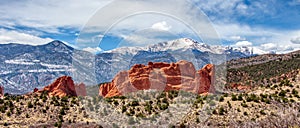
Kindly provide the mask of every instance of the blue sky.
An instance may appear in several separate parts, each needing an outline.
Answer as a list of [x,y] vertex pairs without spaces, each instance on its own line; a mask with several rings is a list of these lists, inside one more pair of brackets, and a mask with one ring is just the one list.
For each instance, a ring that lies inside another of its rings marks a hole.
[[[63,1],[59,0],[41,1],[24,0],[20,1],[14,0],[2,0],[0,3],[0,44],[11,43],[18,43],[36,45],[44,44],[54,40],[60,40],[74,46],[92,51],[103,50],[109,50],[121,46],[144,46],[152,43],[186,37],[193,38],[199,41],[202,41],[186,25],[176,21],[176,19],[164,16],[151,15],[136,15],[123,20],[111,28],[107,33],[100,27],[95,31],[91,30],[87,27],[93,18],[97,16],[104,7],[113,2],[110,0],[88,0],[84,1],[78,0],[67,0]],[[277,51],[279,53],[284,53],[296,50],[300,50],[300,0],[218,0],[186,0],[194,5],[186,8],[184,2],[181,4],[183,9],[178,11],[187,11],[185,9],[196,10],[205,14],[219,36],[222,45],[228,45],[236,47],[245,46],[253,47],[261,52]],[[164,4],[160,2],[152,2],[150,6],[171,9],[171,5]],[[107,15],[113,14],[115,10],[104,13]],[[97,20],[102,23],[101,14]],[[123,10],[129,5],[124,4]],[[187,12],[186,15],[196,16]],[[149,18],[144,20],[146,16]],[[103,39],[101,43],[99,39]]]

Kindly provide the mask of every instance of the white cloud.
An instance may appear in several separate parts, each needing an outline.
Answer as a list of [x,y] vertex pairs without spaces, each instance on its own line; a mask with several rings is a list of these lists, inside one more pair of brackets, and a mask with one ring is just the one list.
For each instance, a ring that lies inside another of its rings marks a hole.
[[265,50],[272,51],[273,50],[277,50],[278,45],[277,45],[273,43],[265,43],[267,44],[262,44],[261,47],[262,48]]
[[[181,38],[177,36],[172,34],[173,33],[166,32],[168,31],[164,31],[153,29],[144,29],[146,30],[137,31],[128,35],[121,35],[121,36],[124,40],[121,41],[119,45],[120,47],[127,46],[145,46],[151,44],[159,43],[160,42],[169,41],[171,37],[172,38],[174,39]],[[159,36],[162,38],[157,38],[157,36]]]
[[300,37],[295,37],[297,38],[293,38],[292,37],[291,42],[296,44],[300,44]]
[[[140,0],[119,0],[105,7],[100,10],[90,19],[81,33],[100,33],[106,30],[108,30],[115,35],[121,35],[123,30],[130,30],[125,32],[130,33],[144,29],[154,28],[157,30],[166,30],[178,35],[189,32],[188,34],[193,35],[198,35],[203,40],[208,40],[212,37],[217,37],[217,35],[213,28],[210,24],[208,17],[201,12],[194,4],[189,2],[185,0],[178,0],[172,1],[172,6],[170,5],[170,1],[148,0],[146,1]],[[128,7],[125,9],[121,8],[123,7]],[[78,38],[86,38],[81,36]],[[131,4],[134,2],[136,4]]]
[[84,0],[86,1],[78,0],[68,0],[60,1],[62,0],[41,1],[37,1],[25,0],[23,1],[12,1],[0,2],[0,23],[9,27],[12,27],[20,25],[23,26],[31,27],[53,33],[58,33],[58,27],[75,27],[80,28],[95,12],[99,7],[102,7],[109,3],[112,0]]
[[234,35],[236,36],[230,36],[229,39],[233,41],[240,41],[247,40],[243,37],[239,36]]
[[152,25],[151,28],[153,29],[165,31],[169,31],[172,27],[173,26],[168,25],[166,21],[161,21],[163,22],[159,22]]
[[95,54],[99,53],[103,51],[101,48],[98,47],[94,48],[89,47],[82,49],[82,50]]
[[246,41],[240,41],[236,43],[235,46],[241,47],[242,46],[252,46],[252,42]]
[[262,44],[259,46],[257,47],[265,51],[272,52],[276,51],[274,52],[278,53],[288,53],[296,50],[300,50],[300,45],[287,44],[271,43],[264,43],[266,44]]
[[268,51],[271,50],[275,50],[279,53],[283,53],[290,52],[294,50],[300,49],[300,44],[295,43],[300,34],[300,30],[276,30],[258,27],[252,27],[245,25],[236,24],[232,23],[233,24],[216,23],[214,25],[221,38],[221,39],[225,40],[234,41],[244,41],[246,40],[252,43],[252,45],[260,49]]
[[263,28],[255,27],[251,27],[247,25],[241,25],[236,23],[224,24],[226,23],[215,22],[214,26],[217,32],[220,34],[221,38],[225,39],[229,39],[230,41],[230,38],[235,37],[235,38],[239,36],[243,39],[242,37],[253,36],[258,36],[262,37],[267,36],[273,36],[280,33],[274,30],[270,30]]
[[43,38],[36,36],[12,30],[11,31],[3,29],[0,29],[0,44],[15,43],[26,44],[35,45],[39,45],[48,43],[52,41],[54,40],[50,38]]

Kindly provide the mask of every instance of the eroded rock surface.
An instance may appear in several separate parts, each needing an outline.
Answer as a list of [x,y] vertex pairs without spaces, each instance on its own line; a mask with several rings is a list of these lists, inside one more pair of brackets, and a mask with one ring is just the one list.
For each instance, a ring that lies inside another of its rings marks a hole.
[[198,94],[214,92],[214,86],[213,88],[214,80],[214,65],[210,64],[205,65],[203,68],[197,71],[196,70],[191,62],[184,61],[180,61],[176,63],[162,63],[164,62],[155,63],[149,62],[148,65],[137,64],[133,66],[130,70],[126,71],[119,72],[110,83],[106,83],[101,85],[99,91],[99,95],[105,97],[110,97],[117,96],[128,93],[135,92],[139,90],[147,90],[152,89],[164,91],[175,90],[182,90]]

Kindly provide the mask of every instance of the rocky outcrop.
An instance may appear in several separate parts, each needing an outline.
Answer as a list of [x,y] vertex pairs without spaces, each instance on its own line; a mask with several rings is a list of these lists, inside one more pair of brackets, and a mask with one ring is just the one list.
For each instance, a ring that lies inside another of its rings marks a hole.
[[79,83],[81,84],[76,84],[75,87],[76,92],[77,96],[87,96],[86,85],[83,83]]
[[38,88],[34,88],[33,93],[38,92]]
[[0,86],[0,98],[4,96],[4,87]]
[[[85,85],[84,84],[80,84],[76,86],[75,86],[73,81],[71,77],[69,76],[63,76],[57,79],[51,84],[43,88],[42,90],[38,91],[39,92],[44,92],[44,91],[48,92],[48,95],[53,96],[57,96],[61,97],[68,96],[75,96],[82,95],[86,95]],[[76,89],[78,92],[78,94],[77,95]]]
[[118,73],[112,81],[111,83],[107,83],[100,85],[99,95],[105,97],[111,97],[120,95],[132,92],[135,92],[139,90],[147,90],[152,89],[165,91],[174,90],[182,90],[199,94],[206,93],[214,92],[213,82],[214,80],[214,65],[208,64],[198,71],[195,70],[194,65],[190,62],[184,61],[180,61],[176,63],[162,63],[164,62],[155,63],[149,62],[148,65],[137,64],[132,67],[129,71],[123,71]]

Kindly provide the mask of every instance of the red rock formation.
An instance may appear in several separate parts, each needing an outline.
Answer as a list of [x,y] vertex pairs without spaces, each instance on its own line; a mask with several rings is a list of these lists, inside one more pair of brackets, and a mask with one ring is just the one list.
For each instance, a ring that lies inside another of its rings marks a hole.
[[38,92],[48,91],[48,95],[55,96],[63,97],[66,96],[77,96],[76,91],[74,84],[74,83],[71,77],[67,76],[64,76],[59,78],[51,84],[43,88],[45,89],[42,90]]
[[3,97],[4,95],[4,87],[0,86],[0,97]]
[[34,93],[39,91],[38,90],[37,88],[36,88],[35,87],[33,91]]
[[178,61],[180,62],[170,64],[166,63],[155,63],[149,62],[147,66],[139,64],[135,65],[128,71],[123,71],[117,74],[111,83],[106,83],[101,85],[99,91],[99,95],[105,97],[111,97],[120,95],[132,92],[135,92],[139,90],[144,90],[153,89],[166,91],[173,90],[182,90],[191,92],[199,94],[210,92],[214,92],[213,82],[214,80],[214,66],[211,64],[204,66],[202,70],[196,71],[193,64],[191,62],[183,61]]
[[84,83],[79,83],[81,84],[76,84],[75,87],[76,92],[77,96],[87,96],[87,94],[86,87]]

